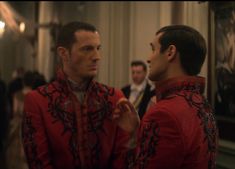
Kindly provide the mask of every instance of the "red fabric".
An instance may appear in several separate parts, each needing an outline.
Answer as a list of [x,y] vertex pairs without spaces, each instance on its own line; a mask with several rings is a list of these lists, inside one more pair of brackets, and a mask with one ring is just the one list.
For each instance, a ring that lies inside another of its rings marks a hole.
[[138,145],[136,152],[135,168],[138,169],[215,169],[215,161],[218,138],[218,132],[212,110],[205,98],[201,95],[204,91],[205,79],[201,77],[187,77],[189,76],[172,79],[156,84],[156,90],[157,102],[145,115],[142,120],[139,134]]
[[121,91],[106,86],[93,81],[89,85],[87,95],[83,104],[80,104],[76,97],[71,90],[66,79],[67,79],[61,69],[58,73],[58,78],[50,84],[41,87],[37,90],[30,93],[26,96],[24,110],[25,110],[23,126],[23,137],[24,147],[30,169],[112,169],[110,168],[119,169],[124,168],[124,155],[127,150],[126,146],[129,139],[127,133],[126,133],[115,125],[111,118],[112,113],[119,98],[124,97]]

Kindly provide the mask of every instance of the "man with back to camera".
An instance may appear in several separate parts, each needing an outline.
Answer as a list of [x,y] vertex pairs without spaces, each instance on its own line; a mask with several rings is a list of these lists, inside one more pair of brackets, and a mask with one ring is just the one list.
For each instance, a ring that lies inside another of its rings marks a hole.
[[145,63],[143,61],[139,60],[135,60],[131,62],[131,71],[132,83],[122,88],[122,90],[124,94],[134,106],[136,110],[137,110],[140,117],[141,120],[148,107],[150,99],[154,96],[154,90],[150,84],[149,83],[146,77],[147,75],[147,67]]
[[97,30],[93,25],[82,22],[72,22],[64,25],[59,34],[57,44],[57,51],[62,63],[61,67],[57,72],[57,78],[49,84],[42,86],[31,92],[25,97],[23,127],[23,140],[25,152],[30,169],[120,169],[124,168],[124,160],[123,156],[129,148],[129,133],[123,130],[113,122],[113,112],[116,107],[119,100],[125,98],[121,91],[95,81],[94,78],[97,74],[99,62],[101,58],[100,51],[101,45],[100,36]]
[[[170,25],[162,28],[157,32],[151,44],[152,53],[148,59],[149,69],[149,79],[155,82],[157,103],[144,114],[138,131],[132,130],[132,133],[136,133],[138,137],[136,140],[137,147],[128,153],[129,168],[138,169],[216,169],[216,157],[218,145],[218,131],[213,111],[211,106],[203,95],[205,87],[205,78],[198,75],[204,62],[206,54],[206,43],[204,38],[198,31],[191,27],[183,25]],[[133,112],[134,107],[130,104],[128,109],[117,109],[115,118],[120,127],[126,125],[133,126],[137,124],[135,122],[138,117]]]

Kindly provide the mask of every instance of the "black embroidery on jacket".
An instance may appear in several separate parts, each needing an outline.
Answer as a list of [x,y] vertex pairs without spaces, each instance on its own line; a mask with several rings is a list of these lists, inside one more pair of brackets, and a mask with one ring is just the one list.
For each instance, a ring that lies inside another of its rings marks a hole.
[[198,90],[195,90],[195,91],[191,93],[187,92],[183,92],[176,94],[179,96],[183,97],[189,105],[189,106],[194,107],[197,111],[197,115],[200,119],[201,121],[201,125],[203,128],[204,133],[205,135],[204,142],[208,141],[207,142],[208,146],[208,151],[210,158],[210,159],[208,162],[208,169],[215,169],[215,161],[216,155],[215,157],[217,146],[217,141],[216,143],[217,137],[217,128],[216,121],[213,114],[212,110],[213,110],[211,106],[209,104],[206,98],[200,94]]
[[138,165],[139,169],[143,169],[147,166],[149,158],[155,155],[157,149],[156,149],[159,139],[159,133],[160,129],[159,124],[154,121],[152,121],[147,124],[145,124],[141,133],[140,141],[139,143],[140,149],[136,157],[136,159],[134,162],[134,164],[130,164],[130,166],[134,165]]
[[94,99],[89,99],[88,102],[88,108],[90,108],[91,109],[87,112],[88,120],[88,132],[92,133],[94,137],[92,137],[92,140],[85,140],[90,143],[91,161],[93,167],[97,164],[99,163],[99,156],[102,150],[100,142],[99,132],[102,132],[106,134],[103,125],[105,119],[111,116],[112,112],[112,103],[113,102],[109,101],[111,96],[114,96],[114,88],[110,88],[105,85],[99,85],[97,82],[90,91],[93,91],[89,97],[91,97]]
[[[51,123],[55,123],[59,121],[63,122],[64,129],[61,135],[63,135],[68,131],[72,133],[70,138],[69,140],[70,150],[73,156],[75,164],[80,162],[79,156],[77,151],[78,147],[77,140],[77,132],[75,112],[73,112],[69,109],[72,107],[68,104],[72,104],[72,103],[69,97],[69,92],[68,88],[63,86],[66,84],[64,81],[58,81],[63,85],[59,85],[52,82],[51,86],[47,85],[42,88],[38,88],[38,92],[44,96],[47,97],[48,101],[48,110],[54,118],[55,120]],[[51,87],[50,89],[49,91],[49,87]]]
[[34,135],[36,131],[37,130],[33,127],[31,117],[29,116],[24,116],[23,127],[22,137],[24,144],[24,149],[26,154],[28,154],[28,156],[27,156],[30,168],[34,168],[43,169],[43,165],[41,160],[36,157],[38,157],[37,146],[34,139],[35,139],[35,137]]
[[[88,163],[92,168],[96,167],[99,162],[100,158],[99,157],[101,153],[102,148],[100,143],[99,132],[106,132],[103,128],[103,123],[106,118],[110,118],[112,113],[113,107],[110,97],[114,96],[114,89],[107,86],[95,82],[92,86],[88,91],[87,110],[83,112],[83,108],[81,105],[81,116],[86,119],[86,129],[88,137],[84,137],[82,143],[78,143],[77,134],[78,133],[75,109],[73,102],[71,98],[71,92],[68,88],[67,84],[63,80],[59,79],[59,80],[55,82],[50,85],[44,86],[43,88],[39,88],[38,92],[42,95],[48,99],[48,110],[54,118],[53,123],[62,122],[64,129],[62,135],[67,132],[71,132],[71,136],[69,140],[69,147],[74,159],[74,163],[80,165],[81,163],[80,159],[79,154],[80,149],[87,149],[88,156],[85,160],[92,160]],[[92,135],[92,139],[89,139],[89,135]],[[76,167],[79,168],[79,166]]]

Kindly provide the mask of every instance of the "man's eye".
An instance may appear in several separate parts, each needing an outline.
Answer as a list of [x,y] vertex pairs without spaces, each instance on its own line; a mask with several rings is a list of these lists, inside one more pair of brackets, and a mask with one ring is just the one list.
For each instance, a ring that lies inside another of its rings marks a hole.
[[85,51],[89,51],[93,50],[93,47],[89,46],[85,47],[82,49]]
[[98,45],[97,50],[101,50],[101,46],[99,46]]

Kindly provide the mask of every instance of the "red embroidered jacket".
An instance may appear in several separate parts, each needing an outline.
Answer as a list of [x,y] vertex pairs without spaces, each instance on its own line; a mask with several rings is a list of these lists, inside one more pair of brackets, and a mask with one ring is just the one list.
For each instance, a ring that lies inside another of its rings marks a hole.
[[149,110],[143,117],[138,138],[138,145],[135,162],[130,164],[130,168],[134,166],[135,169],[215,169],[215,162],[218,138],[218,132],[214,116],[211,107],[202,95],[203,91],[204,91],[205,79],[201,77],[192,77],[188,77],[175,78],[164,81],[156,85],[156,89],[157,103],[152,107]]
[[117,101],[124,96],[122,92],[113,88],[98,83],[93,80],[90,84],[83,104],[81,104],[71,90],[64,73],[60,69],[57,79],[53,82],[47,85],[41,87],[27,95],[25,101],[23,127],[23,136],[24,148],[29,166],[30,169],[112,169],[110,168],[120,169],[124,168],[124,156],[127,149],[125,146],[128,141],[128,134],[116,126],[111,117]]

